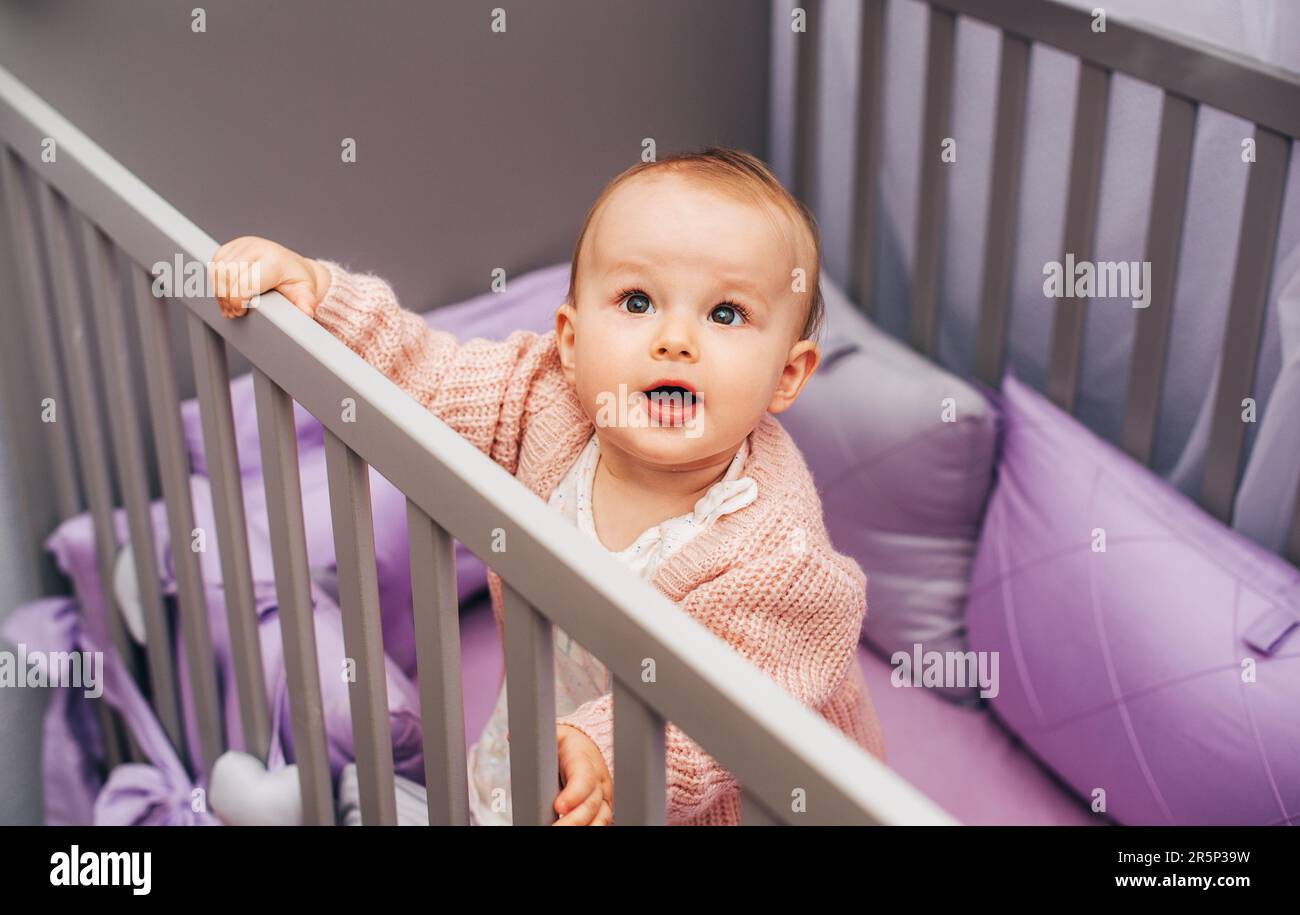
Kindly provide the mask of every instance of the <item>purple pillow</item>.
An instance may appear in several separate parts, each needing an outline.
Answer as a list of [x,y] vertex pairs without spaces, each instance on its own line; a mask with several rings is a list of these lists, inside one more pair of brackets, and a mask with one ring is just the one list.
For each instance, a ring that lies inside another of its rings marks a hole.
[[[997,440],[997,414],[978,388],[946,371],[873,325],[829,276],[821,278],[827,312],[827,339],[822,362],[794,405],[778,418],[802,451],[820,493],[827,530],[836,549],[856,559],[867,575],[867,608],[862,632],[864,640],[883,657],[929,651],[961,651],[965,646],[964,612],[979,527],[992,482]],[[944,698],[961,703],[979,702],[974,687],[945,684],[932,689]]]
[[[261,475],[261,459],[253,377],[250,371],[231,380],[230,387],[238,463],[241,475]],[[181,402],[182,429],[192,473],[209,476],[204,448],[200,405],[196,397]],[[295,401],[294,415],[299,451],[323,447],[323,426],[303,407]]]
[[1005,437],[998,477],[979,541],[967,613],[970,649],[1000,658],[992,710],[1043,761],[1095,807],[1104,796],[1106,814],[1127,825],[1300,824],[1300,601],[1300,570],[1220,524],[1177,491],[1008,374],[1003,386]]

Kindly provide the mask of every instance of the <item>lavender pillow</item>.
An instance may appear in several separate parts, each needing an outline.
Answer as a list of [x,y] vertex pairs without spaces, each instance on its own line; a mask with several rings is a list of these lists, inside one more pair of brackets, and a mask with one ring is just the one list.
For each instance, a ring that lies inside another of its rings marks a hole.
[[[230,384],[230,389],[238,463],[241,475],[261,475],[261,458],[255,402],[253,376],[251,372],[235,377]],[[209,475],[204,448],[200,406],[197,397],[181,402],[181,413],[183,434],[192,472],[205,476]],[[323,427],[304,407],[294,402],[294,415],[299,451],[323,447]]]
[[[836,549],[855,558],[866,572],[868,607],[863,629],[864,641],[888,658],[897,652],[958,651],[965,649],[964,609],[978,530],[992,482],[997,436],[997,413],[978,389],[919,355],[871,324],[832,280],[822,277],[827,310],[827,339],[821,364],[792,408],[778,417],[801,449],[821,494],[826,527]],[[949,684],[932,688],[952,701],[978,702],[975,686]]]
[[1037,756],[1094,806],[1104,797],[1106,814],[1127,825],[1276,825],[1300,821],[1300,571],[1217,522],[1184,496],[1009,375],[1003,384],[1005,439],[998,476],[979,544],[967,614],[971,650],[998,654],[1000,675],[991,708]]

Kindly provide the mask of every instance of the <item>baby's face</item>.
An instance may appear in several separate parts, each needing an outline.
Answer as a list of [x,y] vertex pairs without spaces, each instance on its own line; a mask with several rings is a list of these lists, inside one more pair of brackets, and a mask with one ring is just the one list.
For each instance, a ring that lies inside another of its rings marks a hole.
[[[664,470],[704,468],[724,453],[732,453],[768,412],[781,413],[792,403],[818,362],[816,343],[797,339],[805,319],[807,291],[795,292],[792,272],[797,267],[812,276],[811,248],[788,218],[774,210],[770,219],[763,210],[674,173],[634,178],[616,190],[593,219],[581,255],[575,305],[563,304],[556,313],[558,346],[564,370],[596,428],[603,448],[615,447],[641,463]],[[665,381],[692,389],[694,398],[678,392],[647,393]]]

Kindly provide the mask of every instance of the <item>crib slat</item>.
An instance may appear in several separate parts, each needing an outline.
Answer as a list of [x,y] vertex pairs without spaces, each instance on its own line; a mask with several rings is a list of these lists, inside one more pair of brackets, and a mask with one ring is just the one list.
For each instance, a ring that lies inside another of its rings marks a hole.
[[949,135],[953,71],[955,16],[944,10],[930,6],[927,60],[926,99],[922,140],[920,187],[916,253],[912,283],[910,342],[920,352],[933,356],[937,345],[937,300],[941,276],[941,258],[946,212],[946,202],[949,164],[943,162],[941,143]]
[[279,622],[282,635],[295,756],[298,769],[305,825],[334,825],[335,819],[315,633],[310,579],[292,398],[256,367],[253,374],[270,535],[274,563]]
[[855,188],[850,297],[866,314],[876,314],[873,292],[875,269],[876,228],[878,216],[878,181],[881,163],[884,62],[884,0],[865,0],[861,13],[859,59],[860,63],[855,162]]
[[554,805],[558,782],[553,641],[552,624],[507,583],[503,582],[504,614],[504,631],[512,808],[512,824],[517,825],[547,825],[555,821]]
[[117,542],[112,515],[114,498],[107,463],[98,457],[108,454],[100,419],[99,387],[92,377],[87,322],[82,303],[68,222],[69,216],[67,205],[48,184],[41,182],[40,189],[46,242],[55,294],[55,307],[64,365],[68,374],[70,402],[58,406],[70,409],[77,453],[90,458],[80,462],[83,480],[94,522],[97,564],[103,589],[104,618],[97,622],[99,636],[109,638],[133,676],[138,679],[139,675],[112,588],[113,570]]
[[189,477],[189,462],[183,439],[178,392],[172,361],[169,304],[152,294],[150,276],[139,265],[131,265],[132,288],[156,454],[172,545],[171,556],[176,582],[181,631],[186,653],[188,681],[198,729],[202,772],[210,774],[214,763],[226,747],[217,688],[217,677],[200,561],[191,544],[195,523]]
[[459,622],[454,545],[451,535],[408,499],[407,510],[412,591],[429,821],[431,825],[468,825],[469,818]]
[[1300,566],[1300,491],[1298,491],[1293,512],[1292,520],[1286,547],[1286,557],[1294,564]]
[[795,108],[795,195],[812,211],[815,207],[819,118],[818,99],[822,29],[822,0],[805,0],[802,5],[806,13],[806,32],[795,35],[797,76]]
[[[106,702],[98,701],[93,704],[97,723],[103,739],[104,749],[104,762],[109,772],[123,763],[129,761],[128,756],[135,754],[133,758],[141,761],[144,755],[135,753],[137,748],[132,740],[130,749],[126,748],[127,739],[123,735],[127,733],[126,726],[117,713]],[[90,607],[93,599],[79,584],[73,581],[73,596],[80,608]]]
[[986,233],[980,324],[975,357],[975,375],[992,388],[999,386],[1004,363],[1021,180],[1030,46],[1028,41],[1004,31],[1001,36],[1001,54],[994,161]]
[[[1073,135],[1073,152],[1065,222],[1062,262],[1071,254],[1075,263],[1091,260],[1095,237],[1110,81],[1110,72],[1086,61],[1080,61]],[[1066,412],[1072,412],[1082,360],[1082,348],[1086,311],[1085,300],[1063,297],[1057,301],[1053,326],[1047,388],[1048,397]],[[1065,282],[1072,285],[1074,277],[1066,275]]]
[[1237,487],[1245,432],[1242,400],[1257,394],[1253,390],[1260,340],[1268,301],[1290,154],[1290,139],[1258,124],[1255,131],[1256,161],[1251,164],[1234,271],[1231,302],[1219,368],[1203,482],[1203,498],[1206,509],[1225,523],[1230,521]]
[[137,397],[130,373],[121,283],[116,246],[88,220],[82,220],[83,250],[91,283],[91,302],[101,343],[111,435],[119,474],[119,483],[125,504],[146,637],[146,653],[152,693],[151,702],[162,727],[181,759],[186,759],[184,732],[172,652],[172,635],[163,604],[159,572],[155,554],[155,540],[144,449],[139,436],[140,424],[136,406]]
[[187,315],[192,359],[200,406],[204,446],[210,481],[232,657],[238,691],[245,751],[265,761],[269,750],[270,722],[253,590],[246,521],[235,441],[227,356],[223,339],[192,312]]
[[[56,406],[66,419],[70,413],[77,454],[104,455],[106,450],[99,419],[97,389],[91,377],[84,313],[80,303],[65,204],[51,186],[40,180],[37,190],[44,231],[44,249],[49,261],[62,362],[68,374],[68,398]],[[95,539],[96,564],[101,583],[101,614],[90,613],[89,595],[78,593],[89,630],[103,650],[114,649],[134,680],[139,683],[138,669],[112,589],[114,559],[117,545],[112,516],[112,493],[106,462],[97,460],[79,461],[83,487],[90,507]],[[132,736],[126,731],[127,747],[123,747],[117,714],[100,714],[109,766],[123,760],[141,758]]]
[[742,789],[741,826],[777,826],[782,824],[751,794]]
[[349,694],[363,824],[370,825],[397,825],[394,767],[375,560],[375,547],[368,464],[331,431],[325,429],[325,446],[333,533],[336,549],[339,588],[346,652],[355,667],[356,681],[351,683]]
[[[40,264],[40,252],[36,223],[20,170],[21,166],[6,147],[0,147],[0,175],[15,248],[14,252],[27,333],[23,336],[34,355],[34,363],[42,391],[56,403],[56,411],[61,411],[68,402],[58,364],[54,334],[49,324],[50,296]],[[53,473],[54,489],[60,518],[71,518],[82,509],[74,451],[68,423],[42,423],[48,444],[44,453]]]
[[615,799],[615,822],[619,825],[666,825],[665,720],[639,698],[634,691],[615,678],[613,687],[614,709],[614,741],[617,775],[614,781]]
[[1147,235],[1147,260],[1151,265],[1150,304],[1135,312],[1136,330],[1128,384],[1121,440],[1123,449],[1140,463],[1149,463],[1152,453],[1165,365],[1174,291],[1176,286],[1196,124],[1197,108],[1194,102],[1166,92],[1163,97],[1160,134]]

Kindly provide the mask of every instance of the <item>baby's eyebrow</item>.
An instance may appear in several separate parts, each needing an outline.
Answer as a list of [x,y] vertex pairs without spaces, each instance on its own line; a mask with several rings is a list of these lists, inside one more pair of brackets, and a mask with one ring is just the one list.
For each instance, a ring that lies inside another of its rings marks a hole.
[[724,276],[719,278],[720,282],[729,288],[735,289],[745,293],[761,305],[766,306],[768,302],[766,297],[757,286],[744,278],[732,276]]
[[647,262],[621,261],[609,267],[603,274],[606,278],[621,272],[644,272],[651,269],[653,265]]

